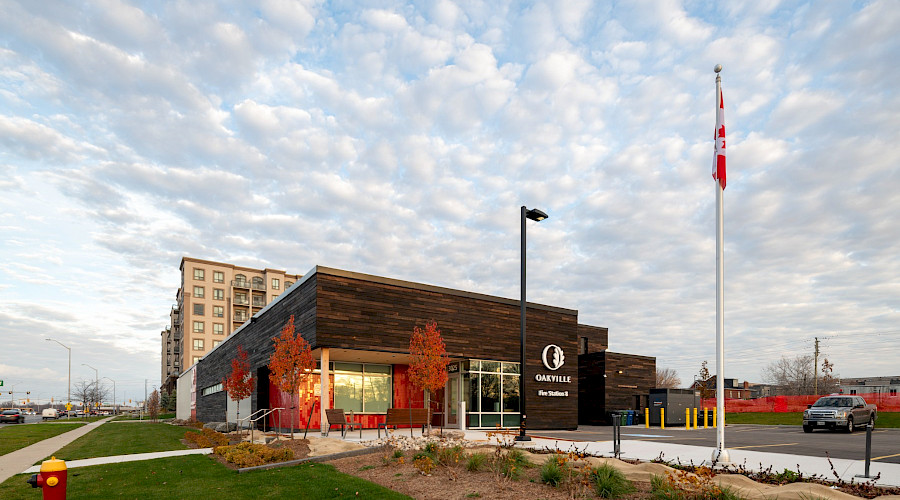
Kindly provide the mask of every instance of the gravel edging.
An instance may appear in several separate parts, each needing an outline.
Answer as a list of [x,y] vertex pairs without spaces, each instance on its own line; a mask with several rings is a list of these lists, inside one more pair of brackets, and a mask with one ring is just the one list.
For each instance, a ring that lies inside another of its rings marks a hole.
[[325,462],[342,458],[352,457],[380,452],[378,448],[362,448],[364,449],[353,450],[324,455],[309,457],[289,461],[237,469],[238,474],[257,470],[263,470],[291,466],[311,462]]

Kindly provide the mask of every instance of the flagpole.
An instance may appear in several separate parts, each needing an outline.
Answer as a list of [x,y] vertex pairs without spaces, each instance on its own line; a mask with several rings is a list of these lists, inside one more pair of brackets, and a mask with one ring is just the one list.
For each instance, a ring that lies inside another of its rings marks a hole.
[[[716,361],[717,439],[717,447],[713,453],[712,460],[718,463],[730,463],[730,458],[725,446],[724,370],[724,264],[724,189],[720,180],[716,178],[716,293],[716,329],[717,337],[716,342],[717,354]],[[718,115],[721,105],[721,65],[717,65],[714,70],[716,74],[716,111]],[[715,137],[718,144],[718,129]]]

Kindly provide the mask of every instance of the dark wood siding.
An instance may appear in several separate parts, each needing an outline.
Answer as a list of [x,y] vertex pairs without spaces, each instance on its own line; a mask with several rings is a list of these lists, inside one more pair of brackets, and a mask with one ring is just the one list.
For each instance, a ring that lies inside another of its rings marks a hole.
[[[252,373],[255,375],[259,369],[267,366],[273,350],[273,337],[277,336],[292,314],[295,316],[295,327],[311,345],[315,347],[316,337],[315,305],[316,289],[316,276],[313,275],[269,306],[266,312],[227,338],[225,342],[205,357],[197,367],[197,419],[204,422],[225,420],[226,397],[224,392],[203,396],[201,394],[202,389],[217,384],[230,373],[230,362],[236,355],[238,346],[242,346],[247,351]],[[255,390],[251,396],[251,406],[253,410],[268,407],[268,401],[258,401],[259,390]]]
[[[449,355],[455,357],[510,361],[518,362],[520,358],[520,307],[515,301],[500,302],[433,290],[408,288],[403,286],[319,273],[318,282],[316,339],[319,347],[325,347],[398,352],[408,352],[410,335],[416,325],[423,327],[426,321],[435,320],[441,330]],[[528,411],[528,427],[532,429],[573,428],[577,426],[577,314],[573,311],[529,307],[527,311],[526,378],[526,404]],[[543,367],[540,354],[547,344],[559,345],[568,358],[561,368],[552,372]],[[571,384],[540,382],[533,380],[536,373],[571,376]],[[570,397],[541,397],[536,394],[539,389],[569,391]]]
[[649,390],[655,386],[655,358],[651,357],[605,351],[597,353],[591,353],[579,356],[579,423],[586,425],[599,425],[607,423],[606,412],[625,409],[643,410]]
[[[225,420],[225,396],[221,393],[204,397],[199,394],[202,389],[217,383],[229,373],[230,362],[240,344],[248,351],[251,368],[254,372],[267,364],[272,351],[272,337],[276,336],[291,314],[295,315],[295,325],[314,349],[323,347],[408,353],[410,335],[416,325],[423,327],[426,321],[435,320],[440,327],[449,355],[455,357],[519,362],[520,330],[520,309],[517,301],[374,277],[361,279],[356,273],[320,269],[293,289],[206,357],[198,367],[198,419],[202,421]],[[576,428],[578,414],[577,311],[531,304],[527,309],[526,380],[526,400],[529,429]],[[547,344],[559,345],[566,357],[564,364],[556,371],[547,370],[541,362],[541,352]],[[572,377],[569,383],[536,382],[534,378],[537,373]],[[538,397],[538,390],[570,391],[568,397]],[[259,402],[255,390],[251,403],[253,410],[266,406],[268,402]]]

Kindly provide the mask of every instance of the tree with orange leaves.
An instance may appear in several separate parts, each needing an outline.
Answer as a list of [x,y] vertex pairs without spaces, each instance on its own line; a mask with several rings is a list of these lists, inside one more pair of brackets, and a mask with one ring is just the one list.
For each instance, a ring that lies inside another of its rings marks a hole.
[[408,375],[411,383],[416,387],[425,391],[426,397],[425,407],[429,409],[428,427],[431,431],[430,404],[430,394],[444,387],[448,379],[447,366],[449,362],[444,342],[436,321],[426,322],[424,330],[415,325],[410,341],[410,347],[411,361],[409,366]]
[[239,425],[239,419],[240,401],[248,397],[252,394],[255,384],[255,380],[250,373],[250,364],[247,360],[247,353],[242,346],[238,346],[238,355],[231,360],[232,371],[228,377],[222,379],[223,388],[226,390],[229,396],[237,405],[237,416]]
[[[290,393],[293,408],[297,408],[299,421],[299,410],[298,405],[294,403],[294,396],[299,394],[299,386],[315,368],[315,360],[312,354],[310,345],[301,335],[295,331],[294,316],[292,315],[281,331],[281,336],[273,337],[274,345],[274,350],[271,356],[269,365],[270,373],[270,379],[281,391]],[[292,423],[291,428],[291,438],[294,438]]]

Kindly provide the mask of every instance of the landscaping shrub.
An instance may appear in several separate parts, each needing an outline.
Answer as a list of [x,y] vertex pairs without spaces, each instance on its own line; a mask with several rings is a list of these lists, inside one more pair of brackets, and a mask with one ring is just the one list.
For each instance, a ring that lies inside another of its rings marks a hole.
[[552,486],[557,487],[570,475],[568,469],[571,467],[565,458],[560,459],[559,455],[554,455],[549,457],[548,457],[541,469],[540,473],[541,481]]
[[466,470],[472,472],[476,472],[480,470],[483,470],[487,463],[489,457],[487,453],[477,452],[469,455],[466,464]]
[[201,432],[187,431],[185,434],[184,439],[196,445],[201,448],[207,448],[227,445],[230,442],[228,436],[207,428],[202,428]]
[[415,468],[422,474],[427,476],[431,474],[435,467],[435,464],[431,457],[426,454],[422,453],[418,458],[415,458],[414,463]]
[[675,487],[671,482],[662,476],[654,475],[651,479],[651,495],[653,499],[660,500],[683,500],[685,496],[683,492]]
[[455,467],[460,465],[465,457],[465,453],[463,447],[459,445],[447,448],[439,448],[436,453],[437,461],[444,466]]
[[633,492],[636,490],[632,483],[617,469],[607,464],[604,464],[591,470],[591,477],[596,494],[603,498],[617,498]]
[[285,448],[274,449],[265,445],[243,442],[235,445],[225,446],[219,446],[214,449],[214,453],[223,457],[227,461],[240,467],[250,467],[293,460],[294,455],[292,450]]

